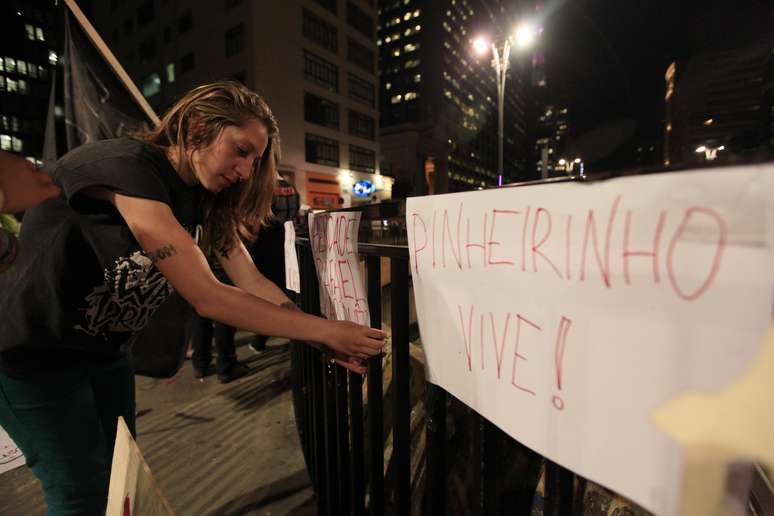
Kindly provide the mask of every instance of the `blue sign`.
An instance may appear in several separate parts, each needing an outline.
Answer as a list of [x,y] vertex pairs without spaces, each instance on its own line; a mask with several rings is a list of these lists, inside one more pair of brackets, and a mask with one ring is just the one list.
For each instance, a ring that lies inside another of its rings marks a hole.
[[368,180],[360,180],[355,183],[352,188],[352,192],[355,196],[362,197],[367,197],[374,193],[375,188],[372,182]]

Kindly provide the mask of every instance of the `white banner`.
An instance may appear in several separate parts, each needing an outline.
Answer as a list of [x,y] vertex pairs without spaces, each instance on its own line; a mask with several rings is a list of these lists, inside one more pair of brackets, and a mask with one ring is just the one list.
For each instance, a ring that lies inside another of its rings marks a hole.
[[771,318],[774,276],[774,170],[769,166],[621,178],[593,184],[554,184],[408,199],[406,216],[414,290],[429,379],[478,411],[514,438],[561,465],[621,493],[657,514],[674,515],[679,502],[683,454],[677,444],[655,428],[650,415],[657,407],[684,392],[722,390],[749,367]]
[[309,216],[310,239],[320,290],[321,313],[329,319],[346,320],[365,325],[370,325],[370,316],[363,282],[360,271],[358,248],[358,229],[361,212],[330,212]]
[[286,221],[284,224],[284,233],[285,237],[284,242],[285,281],[287,290],[290,290],[300,294],[300,276],[295,242],[296,238],[294,225],[292,221]]

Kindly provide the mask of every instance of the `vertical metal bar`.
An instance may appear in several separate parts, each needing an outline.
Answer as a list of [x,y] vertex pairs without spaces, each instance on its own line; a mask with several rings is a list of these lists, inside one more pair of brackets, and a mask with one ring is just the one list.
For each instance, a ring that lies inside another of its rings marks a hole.
[[340,514],[350,513],[349,509],[351,472],[350,465],[349,425],[347,370],[339,366],[332,366],[335,371],[336,413],[337,445],[338,455],[337,460],[339,472],[337,477],[339,508]]
[[410,489],[411,485],[410,466],[410,399],[409,394],[410,372],[408,294],[408,259],[391,258],[391,318],[392,340],[392,387],[394,396],[393,413],[393,461],[395,465],[395,509],[398,514],[410,514]]
[[446,406],[447,398],[446,391],[438,386],[428,383],[426,387],[426,395],[425,400],[428,413],[426,434],[427,486],[425,494],[425,513],[429,516],[446,516],[446,464],[445,460],[446,450]]
[[356,373],[349,373],[350,389],[350,420],[352,452],[351,456],[352,478],[352,491],[350,513],[355,516],[363,516],[365,512],[365,502],[364,481],[365,475],[364,452],[363,415],[363,398],[362,393],[363,379],[361,375]]
[[[364,439],[363,418],[363,376],[352,372],[349,375],[349,387],[350,435],[352,448],[351,459],[351,489],[350,514],[357,516],[363,516],[365,512],[365,481]],[[366,261],[367,270],[372,266],[371,262]],[[369,304],[372,311],[374,305]],[[370,284],[368,293],[370,294]]]
[[498,468],[497,459],[497,449],[498,429],[490,422],[481,416],[482,434],[481,432],[482,446],[482,487],[482,514],[487,515],[495,515],[499,514],[499,509],[498,502],[499,496],[497,468]]
[[313,357],[311,370],[313,381],[313,395],[314,431],[315,483],[318,506],[317,514],[322,515],[327,514],[326,508],[327,502],[325,484],[326,471],[325,464],[325,436],[324,432],[325,424],[323,409],[323,392],[324,388],[323,383],[323,370],[319,361],[316,353],[311,352]]
[[315,471],[314,444],[314,429],[315,423],[313,409],[313,398],[314,386],[311,373],[311,358],[310,351],[305,344],[300,342],[296,344],[300,349],[303,365],[303,381],[305,386],[304,399],[305,427],[305,442],[307,458],[307,469],[314,485],[316,482],[314,477]]
[[572,514],[573,507],[574,487],[574,474],[570,471],[555,463],[545,458],[545,507],[544,514],[547,516],[563,516]]
[[338,468],[336,420],[336,399],[334,375],[332,371],[332,364],[326,361],[322,361],[321,366],[323,382],[323,402],[324,426],[323,430],[324,436],[325,457],[324,482],[321,482],[326,492],[326,514],[333,516],[339,514],[338,490],[337,486],[339,473]]
[[[368,388],[368,420],[369,482],[369,512],[371,516],[384,516],[384,488],[383,415],[383,393],[382,356],[372,357],[368,362],[367,384]],[[381,261],[379,256],[368,256],[367,261],[368,283],[368,300],[372,327],[381,328],[382,319],[381,314]]]

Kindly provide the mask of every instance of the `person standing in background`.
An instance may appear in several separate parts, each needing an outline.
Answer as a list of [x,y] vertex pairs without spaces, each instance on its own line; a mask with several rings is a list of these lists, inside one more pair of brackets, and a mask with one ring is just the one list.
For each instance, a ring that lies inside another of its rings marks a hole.
[[[285,230],[285,222],[290,221],[295,223],[299,213],[300,198],[294,186],[281,176],[280,177],[274,191],[272,206],[273,215],[268,224],[260,229],[255,242],[247,248],[258,270],[268,279],[287,294],[285,287],[285,257],[284,252]],[[253,352],[259,353],[265,350],[269,336],[256,334],[249,346]]]

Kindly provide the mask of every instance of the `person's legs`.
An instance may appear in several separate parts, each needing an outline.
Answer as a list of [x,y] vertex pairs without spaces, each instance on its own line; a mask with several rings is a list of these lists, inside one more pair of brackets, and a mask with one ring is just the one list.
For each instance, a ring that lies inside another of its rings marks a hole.
[[195,315],[194,318],[192,340],[193,353],[191,358],[195,376],[201,378],[205,376],[210,368],[211,356],[211,348],[213,332],[213,325],[212,320]]
[[[50,516],[71,515],[102,515],[105,511],[112,458],[112,444],[115,438],[115,429],[110,440],[106,439],[106,431],[95,396],[91,372],[82,367],[62,372],[50,372],[22,380],[0,375],[0,423],[23,452],[28,465],[36,476],[41,480]],[[111,386],[111,391],[127,391],[126,376],[105,374],[105,378]],[[99,382],[101,389],[105,382]]]
[[221,383],[227,383],[237,379],[249,373],[249,368],[243,364],[238,364],[237,359],[234,339],[235,333],[235,328],[216,322],[214,325],[215,337],[215,341],[217,349],[217,368],[218,378]]
[[136,437],[135,388],[135,380],[134,373],[131,363],[131,359],[127,357],[109,365],[94,368],[91,377],[91,383],[106,442],[110,452],[111,458],[116,436],[118,416],[123,417],[133,437]]
[[218,322],[214,322],[214,339],[217,352],[216,365],[216,370],[218,374],[223,374],[228,372],[236,366],[237,362],[235,342],[234,343],[235,330],[234,328]]

